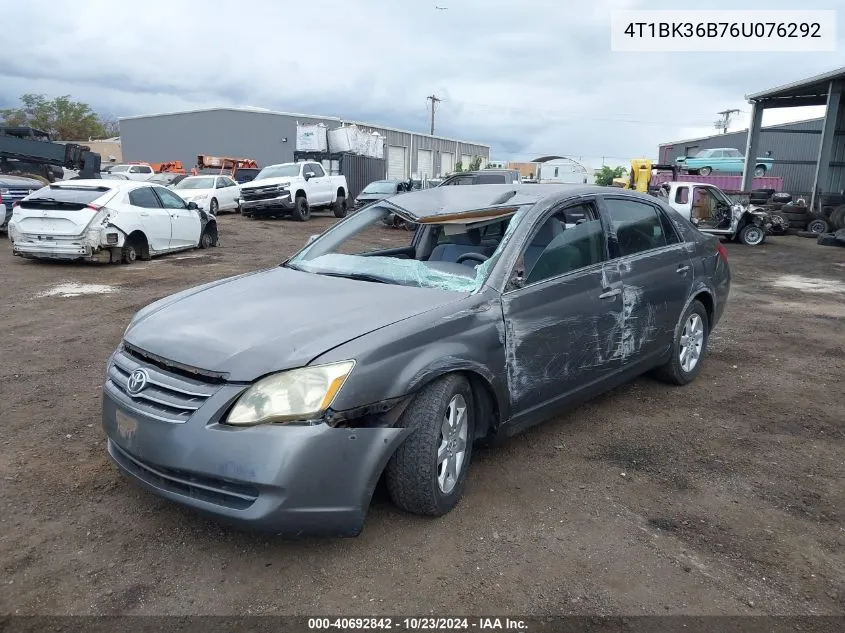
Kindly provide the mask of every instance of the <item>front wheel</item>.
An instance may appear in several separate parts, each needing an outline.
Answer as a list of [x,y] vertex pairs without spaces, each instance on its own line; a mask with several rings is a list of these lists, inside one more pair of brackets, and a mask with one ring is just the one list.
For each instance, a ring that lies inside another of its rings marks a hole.
[[214,244],[214,236],[210,230],[206,229],[203,232],[200,239],[199,245],[198,245],[200,249],[206,249],[212,247]]
[[121,259],[123,264],[134,264],[137,260],[139,255],[138,244],[134,239],[126,242],[121,251]]
[[698,174],[702,176],[709,176],[712,172],[712,168],[710,167],[703,167],[698,170]]
[[760,165],[755,168],[754,173],[755,177],[760,177],[765,176],[767,170],[765,166],[761,165]]
[[668,363],[655,371],[655,375],[659,380],[676,385],[685,385],[691,382],[698,374],[707,351],[707,345],[709,338],[709,320],[707,312],[702,303],[695,299],[684,313],[676,326],[671,351],[672,356]]
[[765,241],[765,232],[763,228],[753,224],[748,224],[739,232],[739,240],[744,244],[750,246],[755,246],[761,244]]
[[449,512],[459,501],[465,485],[471,455],[474,426],[473,396],[469,383],[461,375],[453,374],[434,381],[417,394],[402,417],[402,426],[411,430],[411,434],[392,456],[386,468],[386,481],[391,500],[400,508],[411,513],[433,516],[441,516]]
[[301,222],[306,221],[310,218],[310,208],[305,197],[300,196],[295,199],[295,204],[292,213],[294,219]]

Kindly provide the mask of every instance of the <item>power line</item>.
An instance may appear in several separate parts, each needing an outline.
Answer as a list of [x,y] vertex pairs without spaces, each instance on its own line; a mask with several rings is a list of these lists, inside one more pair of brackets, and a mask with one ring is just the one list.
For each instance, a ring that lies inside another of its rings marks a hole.
[[435,95],[431,95],[425,98],[431,102],[431,116],[430,135],[434,136],[434,125],[436,105],[442,100]]

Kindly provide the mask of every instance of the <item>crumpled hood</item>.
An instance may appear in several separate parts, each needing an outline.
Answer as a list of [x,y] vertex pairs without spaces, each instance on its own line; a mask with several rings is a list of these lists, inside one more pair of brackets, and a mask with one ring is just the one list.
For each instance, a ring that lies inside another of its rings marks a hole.
[[226,373],[231,381],[250,381],[272,372],[303,366],[332,348],[375,330],[464,297],[464,293],[352,280],[306,273],[279,267],[213,283],[166,298],[140,312],[124,337],[127,342],[142,350],[174,362],[214,372]]

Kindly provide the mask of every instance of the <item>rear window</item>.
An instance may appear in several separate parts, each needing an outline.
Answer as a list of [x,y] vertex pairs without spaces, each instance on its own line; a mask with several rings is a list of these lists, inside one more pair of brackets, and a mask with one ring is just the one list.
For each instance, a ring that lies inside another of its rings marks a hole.
[[107,187],[85,187],[57,186],[53,185],[41,189],[28,197],[27,203],[35,202],[44,203],[58,202],[59,203],[70,203],[84,205],[89,204],[101,197],[111,189]]

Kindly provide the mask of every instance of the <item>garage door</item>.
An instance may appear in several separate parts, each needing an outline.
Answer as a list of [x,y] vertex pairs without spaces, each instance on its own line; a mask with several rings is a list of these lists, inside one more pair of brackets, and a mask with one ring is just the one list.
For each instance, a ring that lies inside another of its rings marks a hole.
[[461,158],[462,166],[464,171],[468,170],[472,161],[472,157],[469,155],[462,155]]
[[402,180],[406,179],[406,148],[401,146],[388,146],[388,179],[395,180]]
[[442,152],[440,153],[441,160],[441,164],[440,175],[445,176],[450,173],[454,170],[454,156],[452,153]]
[[433,158],[431,150],[418,150],[417,172],[420,179],[427,179],[433,177]]

